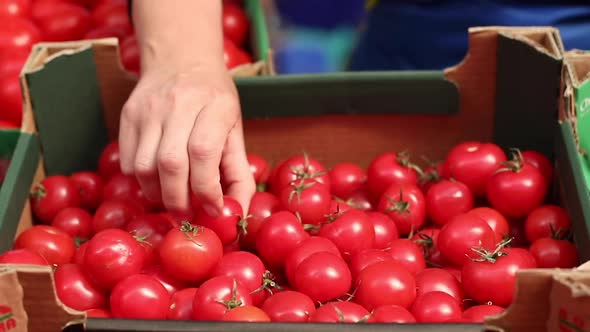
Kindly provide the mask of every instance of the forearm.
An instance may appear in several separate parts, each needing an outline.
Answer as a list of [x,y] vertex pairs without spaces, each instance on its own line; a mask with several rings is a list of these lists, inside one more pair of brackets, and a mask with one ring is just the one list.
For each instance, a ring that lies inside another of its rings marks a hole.
[[221,25],[221,14],[222,2],[218,0],[134,0],[133,5],[133,18],[141,54],[141,64],[143,73],[159,66],[173,66],[184,68],[188,66],[217,64],[223,62],[223,39]]

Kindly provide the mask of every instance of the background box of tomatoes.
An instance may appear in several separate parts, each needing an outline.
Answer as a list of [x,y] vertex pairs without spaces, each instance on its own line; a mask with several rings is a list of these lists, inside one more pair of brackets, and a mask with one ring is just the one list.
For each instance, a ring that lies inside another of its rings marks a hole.
[[[588,207],[588,201],[578,193],[587,191],[578,159],[574,130],[569,121],[558,121],[557,110],[563,106],[562,65],[563,48],[556,30],[549,28],[474,28],[469,33],[470,47],[468,55],[461,64],[443,71],[359,73],[236,78],[245,119],[245,132],[248,151],[261,155],[272,162],[306,151],[329,167],[344,159],[366,166],[374,156],[385,151],[409,151],[415,156],[426,155],[432,160],[442,159],[450,147],[464,140],[493,141],[505,148],[535,149],[553,157],[557,166],[555,191],[565,202],[576,228],[575,239],[581,260],[589,259],[590,240],[584,212]],[[117,136],[119,110],[136,82],[135,78],[120,70],[116,46],[104,40],[86,45],[39,45],[30,56],[22,80],[25,97],[24,129],[16,148],[11,167],[16,173],[0,192],[1,233],[0,252],[9,249],[17,227],[24,229],[33,223],[28,197],[32,185],[47,175],[66,174],[81,170],[95,169],[100,152],[108,142]],[[299,331],[306,329],[321,331],[391,330],[391,325],[276,324],[270,325],[190,322],[87,319],[84,328],[89,331],[157,330],[162,331],[227,331],[237,328],[243,331]],[[433,326],[425,324],[395,326],[401,331],[481,330],[482,326],[466,324]]]

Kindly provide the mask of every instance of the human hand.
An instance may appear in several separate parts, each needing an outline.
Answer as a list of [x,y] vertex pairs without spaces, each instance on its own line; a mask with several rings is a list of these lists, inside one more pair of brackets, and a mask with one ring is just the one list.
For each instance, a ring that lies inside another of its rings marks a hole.
[[223,62],[178,67],[172,66],[153,66],[144,73],[122,110],[119,137],[121,167],[124,174],[135,174],[147,198],[155,202],[162,202],[167,209],[182,211],[190,210],[190,189],[203,206],[210,215],[217,215],[223,207],[222,176],[228,195],[238,200],[246,213],[255,188],[254,179],[249,170],[245,149],[239,101],[234,83]]

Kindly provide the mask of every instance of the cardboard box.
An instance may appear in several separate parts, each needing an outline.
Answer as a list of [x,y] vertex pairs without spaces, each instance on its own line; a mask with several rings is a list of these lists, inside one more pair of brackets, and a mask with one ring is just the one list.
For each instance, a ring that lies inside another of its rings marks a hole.
[[[570,122],[558,119],[562,90],[563,47],[556,29],[542,27],[524,28],[489,27],[469,29],[470,49],[463,62],[444,71],[349,73],[236,78],[245,122],[246,143],[249,152],[258,153],[273,162],[304,151],[330,166],[339,161],[350,160],[366,166],[375,155],[384,151],[409,151],[417,158],[424,154],[434,160],[443,158],[450,147],[463,140],[494,141],[506,148],[536,149],[554,158],[557,172],[556,187],[571,214],[577,231],[575,239],[582,257],[590,253],[587,241],[589,231],[585,218],[583,197],[578,193],[586,191],[579,166],[574,132]],[[39,45],[28,60],[22,80],[26,99],[22,139],[16,146],[21,155],[14,161],[22,175],[11,187],[12,208],[0,221],[11,230],[32,224],[27,197],[30,187],[47,174],[68,174],[75,171],[95,168],[100,151],[109,140],[117,137],[120,110],[136,80],[118,67],[116,46],[102,40],[70,49],[64,45]],[[85,331],[284,331],[319,331],[391,331],[392,325],[278,324],[258,324],[88,319],[83,324]],[[417,324],[396,326],[395,331],[480,331],[485,327],[477,324],[455,324],[441,325]],[[8,250],[12,233],[3,235],[0,251]],[[68,330],[81,330],[82,325],[72,325]],[[0,204],[0,212],[9,207]],[[29,326],[37,316],[30,316]]]

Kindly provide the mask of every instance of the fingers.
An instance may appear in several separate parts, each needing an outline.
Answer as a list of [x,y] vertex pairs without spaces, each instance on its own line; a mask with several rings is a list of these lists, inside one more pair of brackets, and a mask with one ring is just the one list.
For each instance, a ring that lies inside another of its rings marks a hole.
[[242,127],[241,122],[230,131],[222,159],[221,168],[224,179],[227,184],[227,194],[237,200],[241,205],[243,209],[243,213],[247,214],[251,199],[256,187],[254,179],[249,167],[245,147]]
[[130,175],[134,173],[134,164],[138,140],[138,133],[136,128],[136,124],[132,119],[132,115],[135,111],[134,106],[128,103],[123,107],[120,120],[119,139],[118,137],[119,145],[120,164],[123,174]]
[[190,136],[188,145],[188,149],[190,164],[190,181],[193,192],[202,205],[206,212],[212,215],[217,215],[223,207],[223,194],[220,181],[220,174],[219,169],[223,150],[230,130],[234,124],[235,119],[227,115],[232,113],[232,109],[239,108],[238,104],[231,99],[218,98],[204,108],[200,113]]
[[161,198],[160,185],[158,175],[157,155],[162,135],[162,128],[160,123],[154,120],[148,120],[143,126],[140,132],[138,145],[134,163],[134,168],[136,177],[147,199],[155,203],[161,203]]

